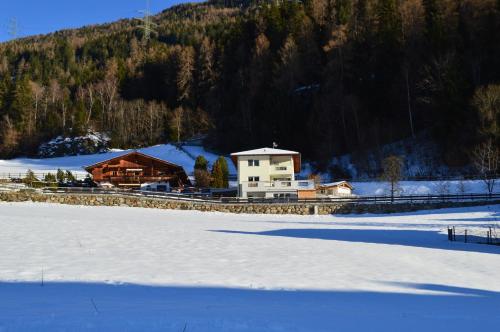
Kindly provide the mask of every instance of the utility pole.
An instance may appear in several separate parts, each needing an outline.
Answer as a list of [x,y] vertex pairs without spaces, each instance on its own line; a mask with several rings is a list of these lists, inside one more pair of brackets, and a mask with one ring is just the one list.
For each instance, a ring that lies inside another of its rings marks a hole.
[[7,27],[7,32],[11,38],[12,40],[17,39],[19,32],[19,26],[18,21],[16,17],[14,17],[10,19]]
[[139,18],[142,22],[140,26],[144,33],[144,41],[146,42],[150,40],[151,39],[151,35],[152,33],[156,33],[158,32],[154,29],[158,26],[152,20],[152,14],[150,8],[150,0],[146,0],[146,9],[140,11],[143,15],[143,17]]

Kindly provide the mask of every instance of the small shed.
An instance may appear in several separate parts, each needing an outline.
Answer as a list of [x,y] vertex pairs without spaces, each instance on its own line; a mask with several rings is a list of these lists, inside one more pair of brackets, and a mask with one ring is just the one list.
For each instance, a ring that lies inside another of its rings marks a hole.
[[354,188],[351,184],[346,181],[337,181],[339,182],[328,183],[319,185],[317,190],[318,194],[318,195],[325,196],[351,196]]

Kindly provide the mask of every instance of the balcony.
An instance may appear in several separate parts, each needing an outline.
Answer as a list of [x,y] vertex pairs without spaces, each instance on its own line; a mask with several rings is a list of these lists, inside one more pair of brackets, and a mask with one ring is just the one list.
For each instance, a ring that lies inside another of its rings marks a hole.
[[241,182],[242,190],[249,192],[262,192],[266,191],[270,192],[277,191],[275,192],[285,191],[306,190],[310,190],[315,188],[314,181],[310,180],[303,180],[299,181],[270,181],[248,182]]
[[99,180],[102,181],[108,181],[112,183],[129,184],[137,184],[149,182],[155,182],[168,181],[172,179],[172,177],[170,176],[104,176]]

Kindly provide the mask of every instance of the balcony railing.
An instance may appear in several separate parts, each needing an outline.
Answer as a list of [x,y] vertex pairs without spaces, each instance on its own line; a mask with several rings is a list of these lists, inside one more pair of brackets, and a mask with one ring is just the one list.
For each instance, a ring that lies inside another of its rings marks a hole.
[[314,181],[310,180],[303,180],[299,181],[270,181],[248,182],[241,182],[242,189],[248,191],[268,191],[291,190],[305,190],[314,189]]
[[159,176],[104,176],[99,179],[101,181],[109,181],[113,183],[137,183],[154,182],[167,181],[171,180],[172,176],[163,176],[165,177]]

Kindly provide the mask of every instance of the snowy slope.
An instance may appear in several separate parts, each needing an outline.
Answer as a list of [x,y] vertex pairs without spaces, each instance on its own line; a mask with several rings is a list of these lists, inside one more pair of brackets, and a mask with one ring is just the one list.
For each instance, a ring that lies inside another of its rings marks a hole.
[[[0,160],[0,174],[10,173],[19,174],[25,174],[28,169],[30,169],[37,173],[50,172],[55,172],[59,168],[66,170],[70,170],[82,175],[87,174],[82,168],[129,152],[133,150],[125,150],[121,151],[116,151],[99,154],[74,156],[67,157],[39,159],[21,158],[9,160]],[[136,150],[161,159],[166,160],[184,167],[185,171],[189,174],[193,173],[194,161],[189,155],[170,144],[159,145]],[[210,162],[215,161],[218,156],[207,152],[201,148],[193,147],[193,152],[204,155]],[[235,174],[236,170],[228,158],[229,169],[231,174]]]
[[[398,185],[400,195],[417,195],[440,194],[457,194],[480,193],[487,193],[487,188],[483,180],[465,180],[461,181],[455,180],[450,181],[401,181]],[[379,181],[367,181],[365,182],[352,182],[354,189],[354,193],[357,195],[390,195],[390,183]],[[498,180],[496,186],[495,184],[494,192],[500,192],[500,180]]]
[[500,325],[500,283],[497,278],[500,267],[500,247],[447,242],[445,232],[447,225],[462,225],[479,230],[500,221],[500,206],[440,210],[398,215],[296,216],[242,215],[113,207],[84,207],[27,203],[0,203],[0,331],[51,330],[143,331],[445,331],[495,330]]

